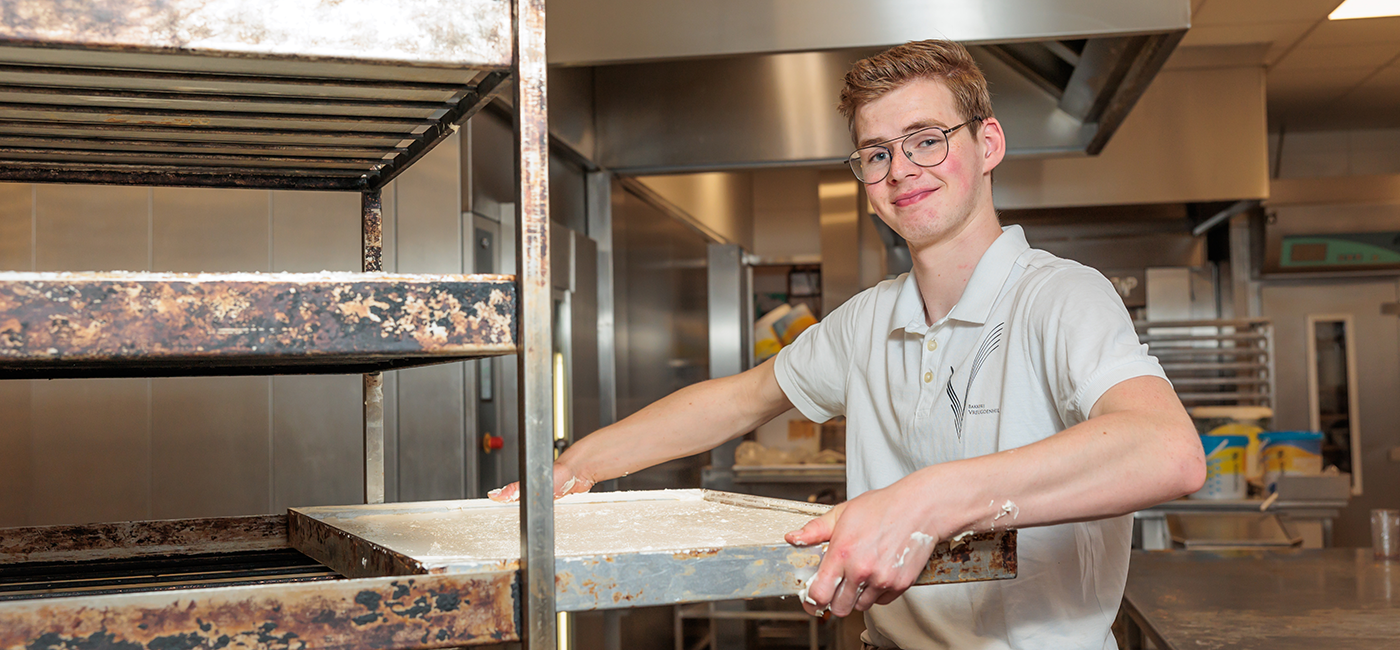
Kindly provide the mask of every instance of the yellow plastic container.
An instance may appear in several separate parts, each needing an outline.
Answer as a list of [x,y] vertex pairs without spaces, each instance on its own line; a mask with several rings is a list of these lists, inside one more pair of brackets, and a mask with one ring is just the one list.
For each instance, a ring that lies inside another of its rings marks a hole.
[[1247,436],[1231,435],[1201,435],[1200,438],[1206,455],[1207,477],[1204,486],[1189,497],[1196,499],[1243,499],[1247,497],[1248,485],[1245,475],[1245,455],[1249,440]]
[[1271,427],[1272,408],[1260,406],[1202,406],[1190,409],[1190,413],[1197,426],[1198,433],[1206,435],[1242,435],[1250,439],[1245,451],[1245,477],[1249,482],[1262,486],[1264,469],[1261,460],[1262,443],[1259,435]]

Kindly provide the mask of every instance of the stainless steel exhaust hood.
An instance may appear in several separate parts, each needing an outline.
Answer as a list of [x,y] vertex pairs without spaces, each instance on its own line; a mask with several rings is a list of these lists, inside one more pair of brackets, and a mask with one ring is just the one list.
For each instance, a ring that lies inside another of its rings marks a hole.
[[864,2],[829,0],[551,0],[549,35],[551,65],[592,68],[593,152],[596,163],[623,173],[651,173],[839,163],[851,150],[846,123],[833,109],[843,74],[854,61],[901,42],[935,36],[968,43],[988,76],[998,117],[1007,128],[1010,156],[1093,155],[1101,149],[1161,67],[1189,25],[1189,0],[872,0]]

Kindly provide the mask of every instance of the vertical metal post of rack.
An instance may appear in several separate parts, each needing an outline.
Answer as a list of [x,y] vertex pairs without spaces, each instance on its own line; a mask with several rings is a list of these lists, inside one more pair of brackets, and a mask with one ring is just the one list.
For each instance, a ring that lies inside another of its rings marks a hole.
[[[381,372],[363,374],[364,487],[364,501],[369,504],[383,503],[385,499],[385,478],[383,376]],[[382,259],[382,212],[381,193],[378,189],[362,191],[362,272],[378,272],[383,270]]]
[[513,17],[515,80],[513,87],[515,114],[515,154],[520,166],[517,181],[518,282],[520,287],[519,335],[520,493],[522,603],[523,641],[530,650],[555,650],[556,630],[554,559],[552,397],[552,288],[550,274],[548,203],[548,131],[546,95],[545,0],[515,0]]

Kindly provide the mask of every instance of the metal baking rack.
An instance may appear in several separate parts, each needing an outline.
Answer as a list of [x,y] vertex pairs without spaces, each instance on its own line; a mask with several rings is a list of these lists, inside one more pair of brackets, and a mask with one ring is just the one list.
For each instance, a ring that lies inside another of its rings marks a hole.
[[1274,384],[1273,328],[1269,319],[1237,319],[1228,320],[1134,321],[1141,342],[1148,345],[1149,353],[1157,357],[1181,400],[1188,407],[1206,405],[1230,405],[1273,406]]
[[[507,574],[336,579],[287,559],[286,517],[210,519],[5,530],[0,536],[0,647],[293,645],[357,648],[447,647],[525,639],[531,649],[555,647],[552,505],[551,483],[550,308],[543,0],[394,0],[342,3],[307,0],[113,0],[100,6],[45,0],[0,1],[0,181],[350,191],[362,194],[362,274],[258,274],[46,273],[0,274],[0,378],[364,372],[366,503],[384,500],[382,370],[515,352],[521,363],[523,515],[521,569]],[[381,189],[492,100],[509,92],[514,110],[519,170],[517,181],[517,276],[419,276],[382,273]],[[183,568],[153,572],[185,577],[155,580],[150,563]]]

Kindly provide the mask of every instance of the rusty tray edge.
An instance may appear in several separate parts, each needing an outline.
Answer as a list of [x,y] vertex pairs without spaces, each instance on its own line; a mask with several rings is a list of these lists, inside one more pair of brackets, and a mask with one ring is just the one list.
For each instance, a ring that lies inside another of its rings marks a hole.
[[419,575],[429,573],[421,562],[368,540],[358,537],[322,522],[293,507],[287,514],[287,537],[289,545],[340,574],[350,578]]

